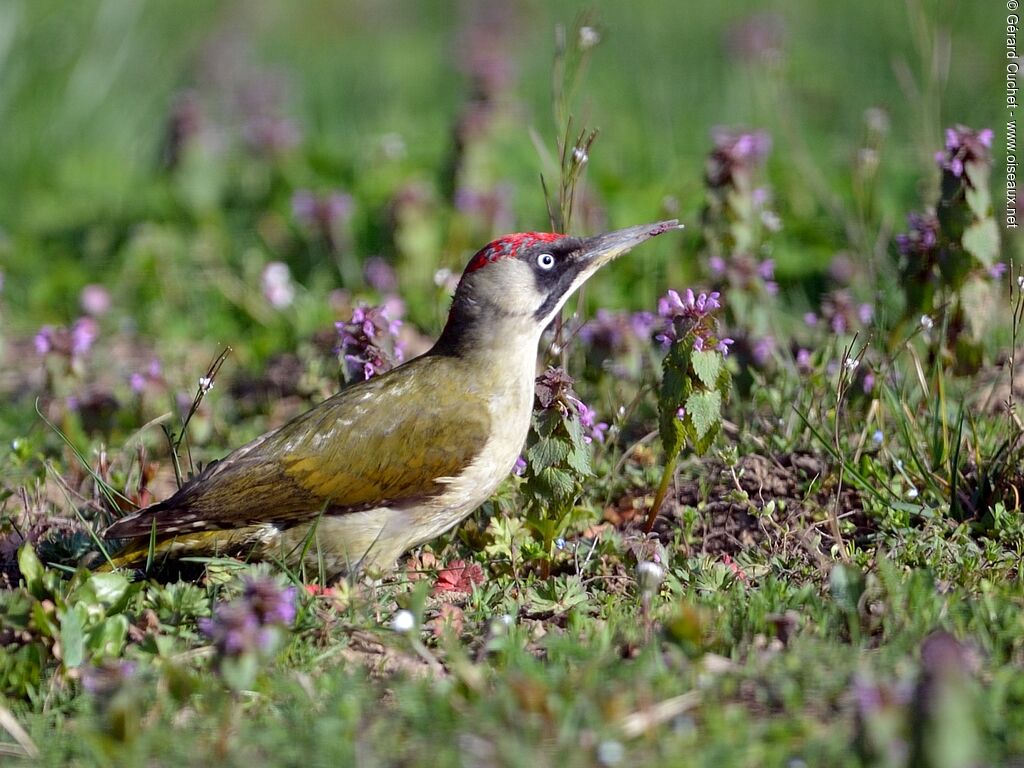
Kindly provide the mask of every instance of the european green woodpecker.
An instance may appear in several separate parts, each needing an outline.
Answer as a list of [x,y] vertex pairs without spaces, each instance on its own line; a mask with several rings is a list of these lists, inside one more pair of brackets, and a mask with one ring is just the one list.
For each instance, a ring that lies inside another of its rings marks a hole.
[[495,240],[473,256],[459,281],[443,333],[429,352],[379,376],[349,386],[312,409],[211,464],[168,499],[119,519],[104,532],[108,539],[134,539],[112,561],[113,566],[139,566],[153,552],[162,557],[233,555],[283,561],[293,567],[304,560],[307,567],[331,576],[390,569],[400,554],[451,529],[485,501],[514,467],[530,428],[539,341],[542,333],[571,294],[605,264],[648,239],[680,226],[675,220],[628,228],[586,239],[554,233],[517,233]]

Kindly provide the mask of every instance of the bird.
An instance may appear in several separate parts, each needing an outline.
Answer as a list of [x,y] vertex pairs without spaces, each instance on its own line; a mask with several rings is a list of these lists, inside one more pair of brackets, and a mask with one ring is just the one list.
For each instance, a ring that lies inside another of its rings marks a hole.
[[290,421],[209,464],[166,499],[116,520],[104,532],[104,538],[122,547],[99,568],[139,568],[156,560],[223,555],[281,562],[292,568],[305,567],[329,579],[389,572],[401,554],[450,530],[479,507],[511,472],[527,438],[531,422],[540,337],[569,297],[604,265],[651,238],[681,226],[673,219],[585,237],[546,232],[514,233],[494,240],[470,257],[454,292],[448,316],[438,340],[427,352],[380,375],[351,384]]

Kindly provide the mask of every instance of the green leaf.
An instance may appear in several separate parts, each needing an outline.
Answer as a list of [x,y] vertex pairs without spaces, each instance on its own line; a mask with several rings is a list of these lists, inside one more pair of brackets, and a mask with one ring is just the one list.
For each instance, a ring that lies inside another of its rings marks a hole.
[[232,690],[239,691],[251,689],[256,680],[259,670],[259,660],[254,653],[249,652],[236,657],[221,659],[220,672],[223,680]]
[[526,458],[531,468],[536,472],[562,463],[568,458],[571,448],[567,442],[556,438],[540,437],[527,451]]
[[47,596],[43,580],[45,569],[30,544],[26,543],[20,549],[18,555],[18,563],[20,571],[29,592],[39,600]]
[[56,639],[59,634],[59,629],[52,619],[52,614],[48,614],[41,602],[35,601],[32,606],[32,620],[38,632],[52,639]]
[[970,184],[966,185],[965,197],[969,208],[977,219],[983,219],[991,217],[991,197],[989,185],[989,168],[986,162],[979,161],[968,161],[965,165],[965,173]]
[[106,618],[89,631],[87,645],[93,655],[101,657],[115,657],[119,655],[124,647],[128,635],[129,623],[127,617],[122,614]]
[[692,369],[705,387],[709,389],[715,388],[723,361],[721,353],[713,350],[693,351],[691,358]]
[[711,446],[720,431],[720,422],[717,422],[701,437],[693,439],[693,452],[699,456],[703,456]]
[[107,605],[115,604],[121,599],[130,586],[128,579],[120,573],[114,572],[96,573],[91,576],[91,581],[97,599]]
[[667,459],[679,453],[685,441],[685,425],[676,415],[676,409],[670,411],[662,410],[659,422],[659,430],[662,443]]
[[696,438],[701,439],[714,427],[720,423],[722,398],[720,392],[716,390],[693,392],[687,400],[685,406],[687,415],[693,426]]
[[682,424],[676,416],[678,409],[682,405],[692,389],[692,382],[690,378],[690,357],[691,351],[689,338],[673,343],[663,363],[663,375],[658,402],[660,419],[659,430],[661,439],[666,456],[675,456],[681,449],[685,439],[685,435]]
[[567,459],[567,465],[581,477],[589,477],[593,474],[591,466],[590,455],[587,444],[583,443],[578,446],[574,446]]
[[857,610],[860,598],[865,588],[865,582],[863,574],[854,566],[843,564],[839,564],[832,568],[830,576],[830,590],[833,598],[838,605],[846,611],[853,612]]
[[60,637],[63,663],[65,667],[70,668],[78,667],[83,663],[85,656],[85,614],[86,609],[84,605],[79,604],[70,607],[61,614],[60,621]]
[[974,222],[965,229],[961,242],[965,250],[986,267],[993,266],[999,254],[999,237],[998,228],[994,219],[989,217]]
[[551,496],[556,499],[566,499],[575,495],[576,489],[576,484],[571,476],[565,471],[554,468],[547,468],[540,473],[538,478],[547,488]]

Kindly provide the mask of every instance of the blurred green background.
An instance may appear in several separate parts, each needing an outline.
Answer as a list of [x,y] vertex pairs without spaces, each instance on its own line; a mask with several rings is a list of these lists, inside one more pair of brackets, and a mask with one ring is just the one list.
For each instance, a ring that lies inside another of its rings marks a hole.
[[[146,335],[236,344],[251,338],[255,360],[332,320],[325,298],[331,287],[362,291],[359,264],[375,254],[396,266],[411,321],[435,333],[445,306],[430,277],[438,266],[456,269],[499,228],[548,228],[538,175],[557,176],[537,152],[531,131],[551,150],[556,134],[551,101],[555,24],[570,26],[584,12],[601,37],[571,107],[577,124],[600,128],[577,230],[622,226],[674,214],[695,228],[701,207],[703,162],[716,124],[763,128],[774,138],[768,173],[784,229],[773,241],[782,288],[825,268],[835,253],[852,248],[844,215],[852,209],[851,170],[866,132],[865,111],[880,108],[891,125],[881,156],[876,213],[883,227],[902,228],[904,212],[932,198],[937,176],[932,156],[948,123],[995,127],[1001,116],[1001,17],[967,2],[922,0],[819,3],[812,0],[696,3],[550,2],[215,2],[123,0],[5,0],[0,6],[0,263],[5,274],[3,322],[13,333],[30,334],[43,322],[70,323],[78,314],[81,287],[96,282],[110,290],[119,322]],[[685,246],[657,242],[587,293],[589,304],[648,307],[665,287],[693,275]],[[344,253],[329,255],[296,233],[290,201],[299,188],[351,195]],[[283,260],[308,293],[285,323],[253,305],[260,270],[270,260]],[[167,163],[184,93],[196,98],[202,131],[201,150]],[[482,76],[492,112],[452,176],[459,122],[472,113]],[[453,203],[461,186],[500,194],[503,215],[466,222]],[[253,114],[262,120],[280,146],[244,149]]]

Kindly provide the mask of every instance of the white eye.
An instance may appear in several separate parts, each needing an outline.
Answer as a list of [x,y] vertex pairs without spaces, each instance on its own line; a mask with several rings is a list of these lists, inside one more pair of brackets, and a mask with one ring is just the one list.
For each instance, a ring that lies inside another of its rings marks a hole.
[[537,263],[538,267],[544,270],[551,270],[555,265],[555,257],[550,253],[544,253],[538,254]]

